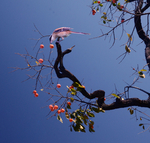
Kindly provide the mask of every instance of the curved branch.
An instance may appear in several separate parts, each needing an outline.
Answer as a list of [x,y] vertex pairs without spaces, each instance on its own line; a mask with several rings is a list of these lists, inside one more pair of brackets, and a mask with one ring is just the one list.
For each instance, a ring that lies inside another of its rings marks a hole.
[[[89,99],[93,99],[97,97],[98,97],[98,106],[105,110],[112,110],[114,109],[127,107],[132,106],[146,107],[150,108],[150,95],[148,98],[148,100],[141,100],[137,98],[132,98],[124,100],[122,100],[118,98],[117,97],[116,102],[111,103],[113,104],[108,104],[108,105],[104,103],[104,101],[105,91],[101,90],[97,90],[92,93],[88,93],[83,87],[80,92],[82,93],[82,95]],[[77,83],[81,84],[79,80],[70,72],[66,69],[65,68],[63,64],[63,57],[67,54],[71,52],[73,47],[62,52],[61,47],[61,46],[57,40],[56,44],[57,48],[57,53],[58,55],[55,61],[54,67],[56,74],[58,78],[69,78],[73,83],[75,82],[79,82]],[[141,89],[138,89],[141,91],[148,94],[149,95],[149,93]],[[60,66],[58,69],[58,64],[60,64]],[[133,86],[129,87],[132,88],[132,87]]]
[[137,98],[132,98],[124,100],[119,99],[117,98],[116,102],[113,103],[108,105],[104,104],[100,107],[102,107],[102,109],[107,110],[111,110],[115,109],[128,107],[131,106],[133,106],[146,107],[150,108],[150,99],[148,96],[148,100],[141,100]]
[[[146,45],[148,44],[150,40],[148,36],[147,37],[142,27],[141,20],[141,15],[137,15],[141,13],[139,12],[145,12],[143,11],[146,9],[142,9],[142,11],[141,10],[141,8],[143,4],[143,0],[140,0],[140,1],[135,12],[136,16],[135,14],[134,21],[138,36],[143,40]],[[150,7],[148,5],[148,3],[146,7]]]
[[[141,20],[141,15],[135,15],[134,20],[135,25],[138,35],[144,42],[146,46],[145,51],[145,57],[150,71],[150,37],[149,39],[148,35],[146,35],[142,27]],[[143,0],[140,0],[137,8],[135,12],[135,14],[138,14],[139,12],[143,13],[144,11],[150,7],[150,0],[147,0],[147,2],[146,6],[142,9],[141,9],[143,4]]]
[[129,90],[129,88],[133,88],[141,91],[145,93],[150,97],[150,93],[144,90],[134,86],[127,86],[123,89],[126,89],[127,87],[127,91],[124,92],[128,92]]
[[[65,68],[63,64],[63,58],[64,56],[72,51],[72,48],[68,49],[63,52],[62,53],[61,46],[59,43],[60,42],[56,42],[57,49],[57,53],[58,55],[55,61],[54,67],[56,74],[58,78],[69,78],[73,83],[76,82],[80,84],[81,85],[80,81],[70,72],[66,69]],[[103,102],[104,104],[104,101],[105,91],[101,90],[94,91],[94,92],[90,94],[83,88],[82,88],[80,92],[87,98],[90,99],[94,99],[92,98],[98,97],[98,103],[100,107]],[[60,64],[60,66],[58,69],[58,64]]]

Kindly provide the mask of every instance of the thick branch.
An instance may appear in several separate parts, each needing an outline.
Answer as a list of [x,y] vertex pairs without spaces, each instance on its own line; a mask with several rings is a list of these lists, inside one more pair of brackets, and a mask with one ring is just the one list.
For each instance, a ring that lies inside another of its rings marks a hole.
[[[142,27],[141,20],[141,15],[138,14],[142,13],[140,12],[144,12],[145,9],[142,9],[142,11],[141,10],[141,8],[143,4],[143,0],[140,0],[140,1],[138,5],[136,10],[135,11],[135,15],[136,13],[134,20],[135,26],[139,37],[143,40],[146,45],[148,44],[150,40],[148,36],[147,37]],[[147,4],[146,8],[147,8],[150,6]]]
[[141,100],[137,98],[132,98],[124,100],[119,99],[115,100],[117,101],[113,103],[108,105],[104,104],[102,106],[103,109],[106,110],[111,110],[115,109],[128,107],[133,106],[143,107],[147,107],[150,108],[150,99],[148,96],[148,100]]
[[[70,72],[66,69],[65,68],[63,64],[63,58],[64,56],[72,51],[72,48],[68,49],[63,52],[62,53],[61,46],[58,41],[57,43],[56,41],[57,51],[58,55],[54,65],[54,68],[58,78],[69,78],[73,83],[75,82],[79,82],[77,83],[81,84],[79,80]],[[82,94],[83,95],[87,98],[90,99],[94,99],[92,98],[98,97],[98,99],[101,103],[103,101],[104,103],[104,99],[105,93],[103,90],[98,90],[90,94],[84,89],[80,89],[82,90],[80,91]],[[60,64],[60,66],[58,69],[58,64]]]
[[[136,29],[139,36],[144,42],[146,46],[145,51],[145,57],[150,71],[150,40],[148,36],[149,35],[146,35],[142,27],[141,20],[141,15],[135,15],[135,16],[134,20]],[[139,14],[140,12],[144,13],[143,12],[150,7],[150,0],[147,0],[147,5],[142,9],[141,9],[143,4],[143,0],[140,0],[137,8],[135,12],[135,14]]]
[[[132,106],[146,107],[150,108],[150,97],[149,95],[148,100],[141,100],[137,98],[132,98],[124,100],[118,99],[117,97],[116,102],[115,102],[111,104],[105,104],[104,101],[105,91],[101,90],[94,91],[94,92],[89,94],[86,90],[82,88],[80,92],[82,93],[82,95],[89,99],[93,99],[97,97],[98,97],[98,103],[99,107],[103,108],[105,110],[112,110],[114,109],[127,107]],[[77,83],[81,84],[79,81],[72,73],[65,69],[64,65],[63,64],[63,58],[64,56],[72,51],[72,48],[68,49],[63,52],[62,53],[61,46],[58,41],[57,43],[56,41],[57,51],[58,55],[55,62],[54,67],[56,73],[58,78],[69,78],[73,83],[75,82],[79,82]],[[60,66],[58,69],[58,64],[60,64]],[[142,90],[140,91],[144,91],[144,92],[146,91]]]

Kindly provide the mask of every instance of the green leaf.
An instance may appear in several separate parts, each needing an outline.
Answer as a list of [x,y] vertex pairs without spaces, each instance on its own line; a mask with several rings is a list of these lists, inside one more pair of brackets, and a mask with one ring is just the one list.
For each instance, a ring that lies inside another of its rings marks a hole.
[[115,96],[115,97],[120,99],[120,96],[117,95],[113,93],[111,95]]
[[148,71],[146,69],[142,69],[139,71]]
[[103,20],[103,23],[106,24],[106,22],[107,21]]
[[143,75],[143,72],[141,71],[138,72],[139,75]]
[[78,89],[76,90],[72,88],[71,91],[75,92],[76,91],[82,91],[80,90],[86,87],[84,87],[77,82],[74,82],[72,85]]
[[76,119],[75,118],[75,113],[71,113],[73,114],[70,114],[70,118]]
[[83,86],[79,84],[79,86],[78,87],[82,89],[86,87],[83,87]]
[[89,119],[90,123],[89,125],[94,125],[94,121],[90,120]]
[[72,95],[76,95],[78,93],[74,92],[71,92]]
[[87,121],[88,117],[86,115],[82,115],[81,118],[83,121],[85,125],[87,125]]
[[130,114],[132,115],[134,112],[134,110],[130,109]]
[[130,40],[131,42],[132,40],[132,38],[130,34],[126,33]]
[[94,3],[98,3],[98,1],[94,1],[93,3],[96,4]]
[[104,17],[104,15],[100,17],[103,19]]
[[139,126],[142,126],[144,124],[139,124]]
[[66,108],[71,109],[71,106],[69,105],[66,106],[68,107]]
[[85,129],[80,130],[82,129],[79,130],[82,132],[86,132]]
[[77,116],[76,119],[76,123],[83,123],[83,122],[80,116]]
[[80,110],[81,109],[78,109],[75,111],[77,115],[81,115],[82,114]]
[[75,127],[73,123],[73,127],[74,131],[79,132],[80,130],[80,124],[76,124]]
[[145,78],[145,74],[141,75],[138,75],[142,78]]
[[84,113],[85,112],[84,109],[81,108],[81,105],[80,108],[80,112]]
[[140,74],[138,75],[142,78],[145,78],[145,74],[143,74],[143,71],[148,71],[144,69],[141,69],[138,73]]
[[62,119],[58,114],[57,119],[58,120],[62,123],[63,123],[63,120]]
[[144,75],[142,71],[140,71],[138,72],[140,77],[143,78],[145,78],[145,73]]
[[70,100],[72,102],[74,102],[74,98],[71,97]]
[[100,111],[99,108],[92,107],[91,109],[97,113],[101,112]]
[[75,112],[80,112],[80,109],[76,109],[78,110],[75,110]]
[[89,132],[95,132],[95,130],[93,130],[89,125]]
[[103,4],[101,3],[100,2],[99,6],[103,7]]
[[72,89],[69,89],[69,93],[70,91],[72,95],[76,95],[77,93],[75,89],[74,88],[70,88]]
[[72,93],[73,92],[75,92],[77,91],[73,88],[71,88]]
[[83,118],[85,119],[89,119],[87,115],[84,115]]
[[80,84],[78,82],[74,82],[72,85],[75,87],[78,87]]
[[107,18],[108,17],[104,16],[104,20],[107,20]]
[[85,129],[85,127],[84,126],[80,124],[80,131],[82,132],[86,132]]
[[83,119],[84,124],[87,125],[87,120],[85,119]]
[[126,52],[130,53],[132,51],[130,49],[126,44],[125,48]]
[[95,115],[93,113],[87,112],[87,115],[90,117],[95,117]]
[[94,132],[96,131],[91,128],[90,129],[90,132]]
[[143,130],[145,130],[145,126],[143,124]]
[[69,119],[69,115],[66,111],[65,115],[67,119]]

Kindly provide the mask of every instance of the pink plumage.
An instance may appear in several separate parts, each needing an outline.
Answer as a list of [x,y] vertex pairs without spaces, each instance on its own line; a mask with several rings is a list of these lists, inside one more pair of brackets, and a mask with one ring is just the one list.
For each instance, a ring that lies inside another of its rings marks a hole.
[[65,40],[63,39],[73,33],[76,34],[78,34],[91,35],[88,33],[79,32],[71,31],[72,28],[68,27],[60,27],[62,28],[58,28],[54,30],[54,31],[49,38],[50,42],[51,43],[57,39],[59,37],[63,40]]

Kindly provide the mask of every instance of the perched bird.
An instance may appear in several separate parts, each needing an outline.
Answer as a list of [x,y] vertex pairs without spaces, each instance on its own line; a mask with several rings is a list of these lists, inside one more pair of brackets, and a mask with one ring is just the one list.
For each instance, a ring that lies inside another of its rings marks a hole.
[[80,34],[91,35],[89,33],[77,32],[71,31],[72,28],[68,27],[61,27],[54,30],[54,31],[49,38],[50,42],[51,43],[57,39],[59,36],[63,41],[64,39],[64,37],[66,37],[70,35],[72,33],[76,34]]

